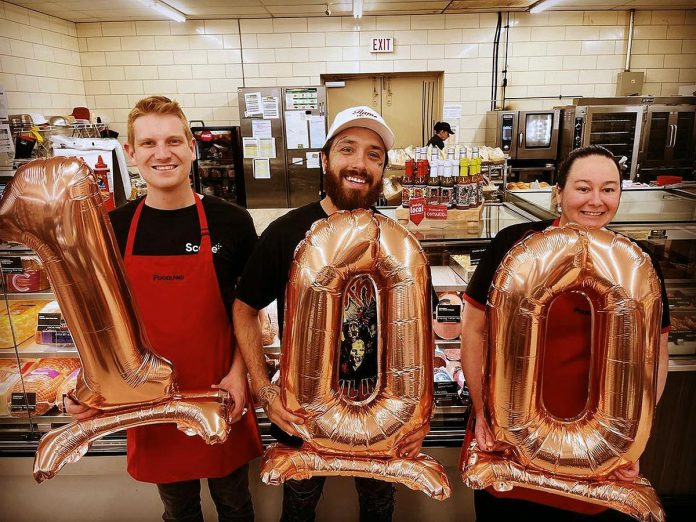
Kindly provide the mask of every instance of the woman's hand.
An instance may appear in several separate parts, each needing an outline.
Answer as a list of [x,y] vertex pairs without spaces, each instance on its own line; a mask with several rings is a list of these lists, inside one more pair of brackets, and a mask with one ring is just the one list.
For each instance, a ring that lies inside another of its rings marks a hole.
[[610,474],[608,478],[614,480],[625,482],[634,482],[639,475],[639,461],[628,464],[616,470]]

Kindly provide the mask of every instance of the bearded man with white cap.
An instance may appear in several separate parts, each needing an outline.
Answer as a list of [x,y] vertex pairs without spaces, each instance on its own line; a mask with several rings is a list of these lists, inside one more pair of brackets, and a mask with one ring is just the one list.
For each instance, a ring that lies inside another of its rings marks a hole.
[[[303,443],[292,423],[303,424],[303,419],[286,410],[278,398],[280,389],[269,382],[263,355],[258,312],[276,299],[282,336],[285,289],[295,249],[314,223],[340,210],[369,209],[374,205],[382,190],[383,174],[387,164],[387,152],[394,144],[394,134],[379,114],[368,106],[350,107],[337,114],[322,149],[322,161],[326,198],[291,211],[269,225],[262,235],[247,264],[237,288],[236,300],[233,309],[235,333],[246,363],[255,395],[272,422],[272,433],[280,442],[299,447]],[[314,477],[303,481],[289,481],[284,484],[283,511],[280,522],[313,521],[326,477]],[[387,482],[363,478],[355,478],[359,499],[361,521],[391,521],[394,506],[394,486]],[[372,367],[376,373],[377,365],[370,362],[370,358],[377,355],[375,350],[365,352],[360,361],[361,372],[356,373],[356,363],[341,365],[339,383],[343,393],[348,393],[352,400],[361,400],[372,394],[377,378],[366,374]],[[417,456],[428,430],[427,426],[408,437],[399,449],[401,457]],[[361,317],[376,317],[376,302],[367,299]]]

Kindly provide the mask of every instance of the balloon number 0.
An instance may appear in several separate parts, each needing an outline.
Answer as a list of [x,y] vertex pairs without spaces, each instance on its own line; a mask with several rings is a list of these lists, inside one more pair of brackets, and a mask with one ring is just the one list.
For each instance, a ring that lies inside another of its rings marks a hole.
[[[306,238],[297,247],[286,290],[285,326],[281,354],[281,397],[286,408],[306,419],[305,424],[296,426],[305,441],[302,450],[273,445],[263,458],[262,477],[266,483],[278,484],[289,479],[302,479],[314,475],[354,475],[399,482],[439,499],[448,498],[450,490],[443,467],[425,454],[410,459],[396,456],[400,441],[429,422],[432,409],[433,377],[432,367],[433,337],[431,326],[430,278],[427,260],[417,240],[396,221],[364,210],[350,212],[339,212],[313,225]],[[340,346],[341,324],[346,288],[357,279],[366,276],[374,282],[377,296],[378,338],[378,370],[375,390],[361,402],[350,400],[339,387],[337,353]]]
[[[517,486],[542,490],[598,504],[624,512],[642,520],[661,520],[664,515],[654,490],[643,477],[632,483],[610,481],[607,477],[614,470],[639,458],[648,440],[655,408],[656,380],[662,307],[660,284],[649,257],[631,241],[605,229],[590,231],[572,224],[561,228],[554,227],[527,237],[509,251],[497,271],[488,298],[487,318],[488,332],[487,357],[488,371],[484,373],[484,391],[487,416],[496,438],[507,449],[501,453],[482,452],[474,443],[462,450],[462,477],[467,485],[478,489],[491,486],[502,491]],[[589,400],[580,415],[569,419],[555,417],[543,406],[541,378],[544,335],[549,310],[555,298],[569,292],[580,292],[590,301],[593,315],[592,358],[598,362],[590,373]]]

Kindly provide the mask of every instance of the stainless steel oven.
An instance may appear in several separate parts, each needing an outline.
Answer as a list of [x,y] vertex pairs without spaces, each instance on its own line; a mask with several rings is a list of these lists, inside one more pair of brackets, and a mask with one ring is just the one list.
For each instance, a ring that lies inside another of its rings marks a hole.
[[642,181],[649,181],[660,175],[674,175],[679,176],[686,180],[693,180],[696,155],[696,97],[661,97],[646,101],[646,112],[644,118],[644,128],[639,156],[639,171]]
[[555,160],[557,156],[560,111],[556,109],[550,110],[528,111],[493,111],[489,113],[496,120],[495,135],[495,146],[499,147],[513,160]]
[[577,105],[562,108],[561,136],[559,150],[559,160],[565,159],[570,151],[581,146],[600,145],[611,151],[618,160],[626,156],[625,163],[628,177],[634,179],[637,167],[644,107],[640,104],[632,105],[590,105],[593,100],[579,99]]

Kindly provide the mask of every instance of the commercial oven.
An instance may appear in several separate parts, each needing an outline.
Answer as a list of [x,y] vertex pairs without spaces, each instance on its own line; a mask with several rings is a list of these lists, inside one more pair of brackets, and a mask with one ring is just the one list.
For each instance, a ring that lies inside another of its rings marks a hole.
[[696,97],[660,97],[646,100],[646,109],[644,119],[644,127],[639,156],[639,171],[642,182],[654,179],[659,175],[670,175],[679,176],[686,180],[693,180],[696,155]]
[[560,110],[556,109],[550,110],[528,111],[489,111],[489,117],[495,121],[495,146],[499,148],[513,160],[541,160],[554,161],[557,156]]
[[595,98],[576,98],[572,106],[559,107],[561,113],[559,137],[559,160],[565,159],[570,151],[578,147],[596,144],[608,148],[617,158],[626,157],[626,177],[643,181],[652,181],[659,174],[675,174],[687,179],[693,179],[696,142],[696,97],[636,97]]

